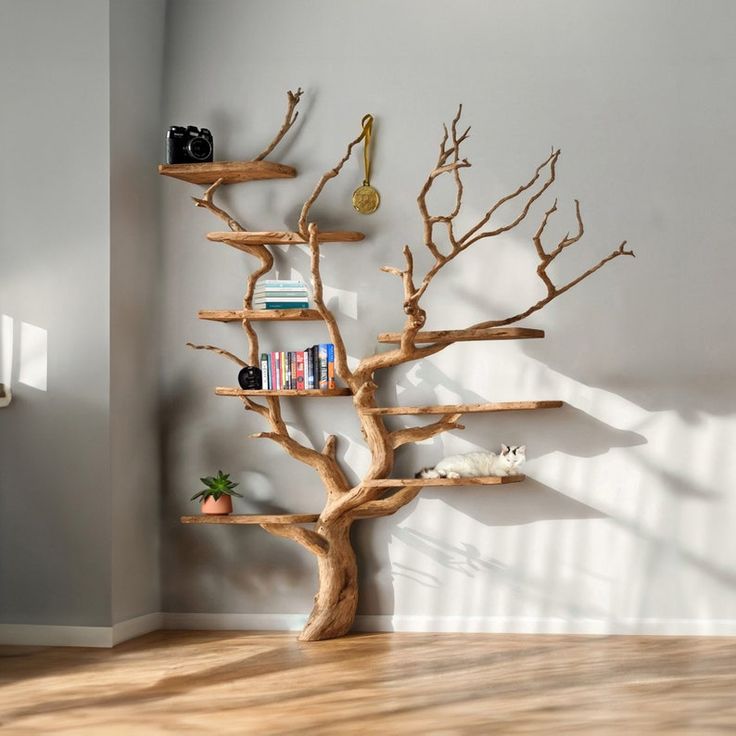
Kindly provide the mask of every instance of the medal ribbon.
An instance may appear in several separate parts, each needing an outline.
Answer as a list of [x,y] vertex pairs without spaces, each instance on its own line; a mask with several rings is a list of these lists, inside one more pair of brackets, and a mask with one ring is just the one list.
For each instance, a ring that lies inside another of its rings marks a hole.
[[370,158],[370,147],[372,135],[372,128],[374,120],[373,115],[367,114],[362,118],[364,147],[364,160],[365,178],[363,182],[363,186],[370,186],[371,159]]

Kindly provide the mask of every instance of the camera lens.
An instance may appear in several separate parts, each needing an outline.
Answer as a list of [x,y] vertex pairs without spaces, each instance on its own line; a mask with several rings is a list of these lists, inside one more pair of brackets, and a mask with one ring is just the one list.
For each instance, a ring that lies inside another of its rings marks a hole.
[[203,160],[208,158],[212,152],[212,147],[209,141],[201,137],[196,137],[189,141],[187,145],[187,149],[192,158],[199,160]]

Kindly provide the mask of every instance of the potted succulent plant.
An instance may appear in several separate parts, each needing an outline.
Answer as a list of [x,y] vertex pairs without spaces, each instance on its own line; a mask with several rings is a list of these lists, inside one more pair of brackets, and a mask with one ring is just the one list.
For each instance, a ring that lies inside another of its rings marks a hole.
[[232,496],[243,497],[233,489],[239,485],[230,480],[230,474],[223,474],[222,470],[219,470],[217,476],[205,477],[200,479],[206,487],[194,495],[191,500],[201,498],[201,512],[204,514],[210,514],[225,515],[232,512]]

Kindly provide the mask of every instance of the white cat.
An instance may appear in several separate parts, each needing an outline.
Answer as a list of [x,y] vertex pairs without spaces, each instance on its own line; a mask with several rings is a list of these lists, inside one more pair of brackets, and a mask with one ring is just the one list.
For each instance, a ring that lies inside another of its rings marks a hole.
[[519,467],[525,460],[526,446],[508,446],[502,444],[500,454],[489,452],[473,452],[465,454],[449,456],[443,459],[433,468],[425,468],[418,472],[415,477],[428,479],[445,477],[449,479],[454,479],[464,477],[477,477],[519,475],[521,474]]

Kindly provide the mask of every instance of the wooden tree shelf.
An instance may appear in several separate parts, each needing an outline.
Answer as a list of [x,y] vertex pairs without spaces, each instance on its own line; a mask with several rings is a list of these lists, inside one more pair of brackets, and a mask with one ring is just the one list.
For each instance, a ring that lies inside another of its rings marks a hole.
[[[297,232],[280,231],[246,232],[220,231],[208,233],[206,237],[212,241],[240,245],[297,245],[306,244],[310,241]],[[362,241],[365,237],[364,233],[353,231],[327,231],[318,233],[318,242],[323,243],[354,242]]]
[[[546,335],[543,330],[526,328],[501,328],[469,330],[427,331],[417,333],[415,343],[451,343],[467,341],[500,340],[542,338]],[[393,343],[397,344],[401,342],[401,333],[381,333],[378,337],[378,343]]]
[[207,185],[212,184],[219,179],[223,179],[223,183],[238,183],[257,180],[292,178],[296,176],[297,172],[293,167],[267,161],[221,161],[215,162],[184,164],[161,164],[158,168],[159,174],[179,179],[190,183]]
[[297,390],[293,389],[273,390],[245,390],[236,388],[224,387],[218,387],[214,390],[217,396],[234,396],[238,397],[249,396],[274,396],[297,397],[328,397],[351,396],[352,392],[347,388],[323,389],[311,389]]
[[256,321],[322,321],[323,319],[319,311],[314,309],[274,309],[270,310],[215,310],[211,311],[203,310],[198,312],[198,319],[223,322],[239,322],[245,319]]
[[361,414],[372,415],[416,415],[470,413],[495,412],[559,408],[563,406],[565,402],[558,400],[539,401],[501,402],[492,403],[448,405],[389,407],[366,408],[361,410]]
[[269,515],[207,515],[203,514],[194,516],[182,516],[180,520],[185,524],[249,524],[253,525],[268,524],[289,524],[310,523],[315,522],[319,519],[319,514],[291,514]]
[[[559,400],[388,407],[378,406],[379,372],[396,368],[440,351],[457,342],[544,338],[544,330],[516,326],[614,259],[635,254],[622,242],[615,250],[568,281],[558,283],[547,271],[556,258],[583,237],[584,228],[579,201],[575,201],[576,230],[553,240],[546,229],[558,207],[557,199],[544,211],[531,238],[536,256],[535,269],[546,293],[514,313],[479,322],[464,329],[419,331],[427,325],[427,312],[421,301],[435,276],[471,245],[512,231],[526,219],[533,206],[555,182],[560,149],[554,149],[524,184],[504,195],[465,229],[459,227],[464,189],[461,172],[472,164],[460,152],[470,130],[460,123],[462,105],[450,125],[444,125],[437,158],[416,199],[422,221],[425,256],[418,259],[410,246],[403,247],[403,267],[384,265],[380,270],[400,279],[404,293],[397,305],[404,318],[402,331],[378,334],[378,343],[406,344],[403,348],[374,351],[350,366],[350,353],[342,335],[340,323],[325,303],[319,248],[309,248],[309,268],[313,289],[310,309],[264,310],[243,309],[199,311],[199,319],[223,322],[241,322],[248,344],[247,360],[216,345],[187,343],[194,349],[211,351],[240,366],[259,365],[261,355],[256,320],[322,320],[334,349],[335,377],[350,388],[286,390],[244,390],[238,387],[217,387],[216,395],[242,398],[243,408],[263,418],[271,430],[250,435],[255,439],[270,439],[282,447],[289,456],[314,470],[325,488],[325,504],[321,514],[207,515],[181,516],[182,524],[256,525],[273,535],[288,538],[316,555],[319,584],[312,611],[299,638],[305,642],[341,637],[350,630],[356,615],[360,577],[356,555],[350,539],[351,525],[358,519],[387,517],[413,501],[425,488],[442,487],[500,486],[525,481],[525,476],[444,478],[394,478],[395,449],[462,428],[456,420],[461,414],[549,409],[564,406]],[[295,231],[249,231],[213,200],[222,183],[294,177],[295,169],[265,161],[297,120],[296,108],[303,92],[288,90],[285,120],[271,142],[251,161],[158,167],[161,174],[210,187],[193,202],[213,215],[230,230],[210,232],[207,240],[224,243],[259,261],[248,277],[244,300],[234,304],[251,305],[260,279],[274,270],[274,246],[360,242],[364,233],[349,231],[321,232],[311,210],[330,180],[336,177],[363,141],[368,144],[369,127],[365,119],[360,134],[348,143],[343,157],[323,174],[299,211]],[[371,456],[369,479],[353,483],[337,450],[338,436],[328,433],[321,450],[292,436],[281,412],[281,402],[269,397],[349,397],[359,418],[363,437]],[[454,183],[455,204],[449,215],[432,212],[432,187],[440,179]],[[428,421],[412,421],[420,426],[391,429],[387,425],[389,416],[442,415]],[[505,225],[495,222],[494,212],[503,205],[516,212]],[[437,227],[449,243],[441,250],[436,245]],[[385,300],[383,286],[371,293],[375,301]],[[487,498],[519,494],[498,489]]]
[[422,479],[424,478],[374,480],[364,481],[362,485],[366,487],[404,487],[419,486],[423,487],[436,486],[460,486],[483,485],[497,485],[521,482],[525,479],[524,475],[497,477],[493,476],[477,477],[467,477],[455,479],[442,478]]

